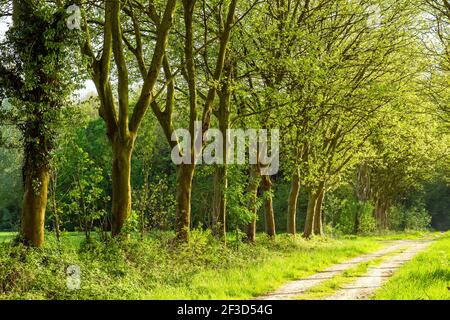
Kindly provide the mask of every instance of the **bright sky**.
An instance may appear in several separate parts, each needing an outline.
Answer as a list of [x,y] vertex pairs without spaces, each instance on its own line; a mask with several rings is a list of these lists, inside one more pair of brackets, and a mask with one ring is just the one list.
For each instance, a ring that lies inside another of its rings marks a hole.
[[0,19],[0,41],[4,36],[4,34],[8,28],[9,27],[7,23],[6,19]]

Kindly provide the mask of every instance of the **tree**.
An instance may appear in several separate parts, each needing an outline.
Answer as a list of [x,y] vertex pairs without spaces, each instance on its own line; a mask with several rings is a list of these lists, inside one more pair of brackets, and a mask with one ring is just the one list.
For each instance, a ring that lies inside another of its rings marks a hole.
[[[124,24],[123,20],[124,10],[132,13],[135,9],[132,4],[123,2],[119,0],[101,2],[103,6],[104,18],[102,33],[103,41],[98,55],[95,51],[97,44],[92,41],[87,17],[84,24],[85,40],[83,51],[90,59],[90,72],[96,87],[101,104],[99,113],[105,122],[107,129],[107,135],[111,145],[113,157],[112,176],[112,236],[119,235],[125,222],[131,214],[131,159],[138,130],[147,111],[156,98],[154,91],[164,59],[170,30],[176,9],[177,0],[168,0],[164,7],[162,17],[158,24],[154,24],[156,39],[148,68],[145,59],[141,39],[141,31],[137,23],[134,24],[136,47],[133,51],[136,57],[142,76],[139,96],[131,111],[129,98],[130,84],[130,78],[128,70],[133,63],[127,59],[126,45],[130,44],[124,36]],[[111,78],[112,68],[114,62],[117,83]],[[115,83],[117,85],[118,104],[116,101],[113,90]],[[97,11],[97,2],[91,5]],[[151,8],[153,1],[149,1],[148,7]],[[89,7],[85,7],[86,14],[88,14]],[[139,8],[143,4],[136,2]]]
[[[203,135],[210,126],[212,112],[217,90],[217,85],[220,81],[223,73],[229,39],[234,23],[237,1],[231,0],[228,5],[214,4],[217,8],[221,8],[224,19],[219,21],[221,25],[220,31],[210,38],[204,38],[201,49],[208,53],[212,52],[211,59],[215,58],[215,65],[210,72],[197,68],[196,59],[200,50],[196,49],[196,43],[201,39],[199,35],[209,34],[204,22],[210,13],[203,10],[200,6],[200,2],[184,0],[183,5],[183,20],[184,32],[182,41],[176,42],[171,46],[180,50],[173,50],[173,58],[166,52],[164,59],[163,66],[165,81],[167,85],[166,96],[163,100],[154,100],[151,104],[152,109],[162,127],[169,144],[179,155],[188,154],[189,161],[177,164],[177,184],[176,199],[177,203],[176,216],[176,224],[177,238],[183,241],[188,241],[190,228],[192,183],[197,160],[196,155],[201,151],[195,143],[198,139],[195,125],[197,120],[201,121],[201,134]],[[186,111],[188,128],[191,139],[184,148],[176,136],[175,127],[173,123],[175,106],[176,88],[183,97],[183,101],[189,106]],[[161,20],[154,8],[149,11],[149,16],[154,24]],[[200,120],[199,113],[199,99],[203,100]],[[180,65],[181,60],[181,66],[175,71],[175,67]],[[201,33],[196,29],[203,28]],[[203,20],[198,21],[197,17]],[[201,89],[205,87],[205,92]]]
[[39,247],[44,243],[44,225],[47,200],[51,154],[55,141],[55,126],[59,118],[61,109],[68,98],[74,83],[71,62],[75,61],[73,53],[70,49],[74,39],[75,32],[68,29],[66,25],[67,18],[61,1],[51,2],[27,0],[21,1],[12,1],[13,7],[13,25],[7,32],[6,41],[1,47],[0,85],[2,101],[6,97],[14,108],[5,111],[7,115],[18,127],[22,133],[24,154],[23,175],[24,196],[23,200],[21,222],[21,239],[26,245]]

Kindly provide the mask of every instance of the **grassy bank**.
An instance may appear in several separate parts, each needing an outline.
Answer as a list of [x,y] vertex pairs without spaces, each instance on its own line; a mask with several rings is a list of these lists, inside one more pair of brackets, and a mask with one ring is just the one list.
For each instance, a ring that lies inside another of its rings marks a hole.
[[[48,235],[45,247],[41,249],[28,249],[5,242],[0,244],[0,299],[249,299],[275,289],[287,281],[302,278],[321,270],[331,265],[380,248],[386,244],[385,240],[397,239],[399,235],[393,234],[364,237],[347,237],[340,239],[315,239],[307,241],[300,237],[278,236],[276,241],[269,240],[263,235],[259,235],[256,245],[230,242],[225,246],[207,233],[198,231],[193,231],[190,245],[175,246],[172,242],[173,235],[165,233],[153,234],[143,240],[131,239],[119,241],[115,240],[106,243],[95,241],[88,245],[84,242],[83,235],[78,233],[66,233],[58,244],[52,236]],[[68,290],[66,269],[73,265],[79,266],[80,272],[80,290]],[[421,237],[424,233],[410,233],[402,236],[409,238]],[[7,239],[11,239],[13,235],[9,234]]]
[[[144,240],[111,241],[107,243],[95,242],[89,245],[85,245],[80,234],[66,234],[59,245],[50,235],[44,249],[28,249],[8,243],[0,243],[0,299],[248,299],[274,289],[286,281],[300,278],[352,257],[378,249],[384,245],[372,237],[335,240],[329,239],[304,240],[299,237],[295,239],[287,236],[279,236],[275,242],[260,235],[256,245],[229,243],[226,247],[205,232],[193,232],[190,246],[174,246],[171,241],[172,236],[167,234],[154,235]],[[81,273],[81,290],[68,290],[66,270],[71,265],[79,266]]]
[[376,294],[374,299],[393,300],[424,300],[428,299],[435,300],[450,300],[450,234],[449,232],[433,244],[425,251],[419,254],[412,260],[404,265]]

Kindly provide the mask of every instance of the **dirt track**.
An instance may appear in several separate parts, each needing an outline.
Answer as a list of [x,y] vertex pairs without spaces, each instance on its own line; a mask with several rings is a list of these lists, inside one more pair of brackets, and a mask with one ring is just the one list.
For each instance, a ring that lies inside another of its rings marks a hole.
[[405,250],[400,253],[388,258],[378,266],[370,267],[367,273],[363,276],[357,278],[357,280],[350,284],[344,285],[342,289],[338,291],[333,295],[325,298],[325,300],[366,300],[370,298],[374,292],[384,284],[394,273],[400,267],[406,262],[410,260],[419,252],[423,250],[431,244],[431,241],[416,241],[410,243]]
[[298,280],[287,283],[277,290],[256,299],[261,300],[293,300],[306,291],[342,273],[347,270],[355,267],[361,263],[367,262],[387,255],[400,250],[401,252],[388,258],[378,266],[370,268],[366,275],[358,278],[355,282],[345,286],[333,295],[324,299],[330,300],[349,300],[368,299],[374,291],[383,285],[392,274],[405,262],[410,260],[418,252],[425,249],[432,241],[426,240],[396,240],[386,247],[373,253],[363,255],[352,259],[345,262],[334,265],[322,271],[303,279]]

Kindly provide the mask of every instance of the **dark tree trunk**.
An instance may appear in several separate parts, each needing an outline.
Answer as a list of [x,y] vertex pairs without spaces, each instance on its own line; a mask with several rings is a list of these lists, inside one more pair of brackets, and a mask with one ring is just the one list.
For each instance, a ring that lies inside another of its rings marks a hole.
[[45,167],[37,168],[31,163],[26,163],[24,169],[24,193],[21,222],[21,239],[25,245],[35,247],[42,247],[44,240],[44,228],[46,207],[48,194],[49,172],[48,168]]
[[247,191],[249,195],[249,202],[248,207],[251,212],[253,216],[251,221],[247,227],[247,240],[250,242],[254,242],[256,238],[256,233],[257,211],[256,203],[257,201],[257,196],[259,184],[259,168],[255,165],[250,165],[250,179]]
[[275,220],[273,208],[273,201],[271,193],[272,189],[272,184],[270,178],[270,176],[265,175],[263,176],[262,177],[262,186],[264,194],[264,203],[266,222],[266,232],[271,238],[275,238],[276,232],[275,224]]
[[325,195],[325,191],[323,186],[321,186],[317,192],[318,194],[314,211],[314,234],[319,236],[323,236],[323,213],[322,209],[324,196]]
[[375,204],[374,215],[377,222],[378,228],[380,230],[385,230],[387,227],[387,217],[390,206],[389,200],[383,199],[379,196],[376,200]]
[[308,206],[307,209],[303,237],[308,238],[310,238],[314,233],[314,222],[315,214],[314,216],[318,194],[317,196],[316,190],[311,190],[309,194]]
[[219,237],[224,238],[226,233],[226,196],[225,192],[227,188],[228,184],[228,180],[226,174],[226,169],[225,165],[217,165],[214,180],[214,192],[213,205],[212,228],[212,233]]
[[133,140],[131,137],[129,141],[123,142],[119,140],[113,141],[112,147],[113,153],[112,180],[112,237],[119,235],[124,225],[131,213],[132,198],[131,197],[131,159],[133,147]]
[[300,178],[298,174],[294,174],[292,178],[291,187],[289,197],[288,206],[287,229],[287,233],[295,235],[296,233],[296,222],[297,206],[298,198],[300,187]]
[[359,165],[357,174],[357,178],[355,186],[355,197],[359,200],[358,209],[355,214],[354,224],[353,229],[353,234],[358,234],[360,227],[360,223],[362,211],[363,208],[361,203],[365,203],[369,198],[371,190],[370,175],[370,170],[367,165],[363,163],[363,164]]
[[[219,99],[219,109],[216,115],[219,122],[219,128],[222,134],[223,143],[222,146],[222,153],[223,157],[222,161],[223,165],[217,165],[216,169],[214,185],[213,220],[212,232],[219,237],[226,239],[226,206],[227,208],[226,191],[228,186],[227,167],[228,150],[227,146],[228,142],[227,135],[227,131],[229,128],[229,114],[230,96],[231,94],[228,81],[225,80],[220,91],[218,91]],[[224,67],[224,75],[229,78],[231,75],[231,67],[227,62]]]
[[190,222],[191,208],[191,200],[192,184],[194,172],[195,164],[180,164],[177,169],[177,188],[176,199],[177,203],[176,216],[176,227],[177,239],[185,242],[189,241]]
[[61,236],[60,227],[60,220],[59,216],[57,203],[56,199],[57,185],[57,175],[54,171],[51,177],[51,186],[52,184],[51,191],[51,198],[53,214],[54,229],[56,238],[59,243],[60,240],[60,234]]
[[355,215],[355,218],[353,230],[353,234],[358,234],[360,227],[360,212],[359,212],[360,210],[358,209]]

